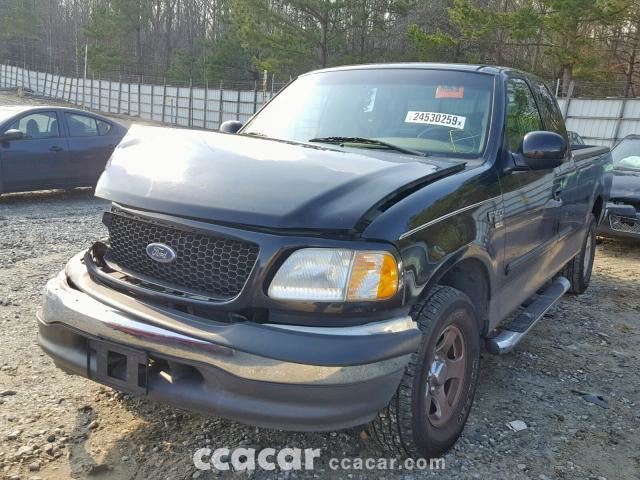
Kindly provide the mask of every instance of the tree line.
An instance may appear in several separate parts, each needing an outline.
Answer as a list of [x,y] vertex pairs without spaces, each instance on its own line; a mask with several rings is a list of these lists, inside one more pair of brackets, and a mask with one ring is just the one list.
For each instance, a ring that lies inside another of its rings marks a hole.
[[58,73],[82,74],[86,46],[89,71],[95,76],[143,76],[177,82],[203,82],[261,80],[265,71],[284,79],[312,69],[352,63],[406,61],[464,62],[505,65],[533,72],[546,79],[560,79],[558,86],[566,95],[573,82],[597,85],[591,94],[640,95],[640,0],[0,0],[0,61],[9,61]]

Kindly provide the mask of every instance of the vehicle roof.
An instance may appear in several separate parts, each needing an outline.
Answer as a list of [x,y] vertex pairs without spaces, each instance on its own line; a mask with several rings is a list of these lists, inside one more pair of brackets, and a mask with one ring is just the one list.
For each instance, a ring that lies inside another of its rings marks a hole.
[[619,146],[627,141],[633,141],[640,140],[640,134],[629,134],[615,142],[615,143],[611,149],[612,151],[618,148]]
[[98,114],[75,108],[57,105],[2,105],[0,108],[0,123],[17,115],[30,111],[55,110],[60,110],[92,115],[103,118],[111,123],[114,122]]
[[413,69],[436,70],[444,70],[466,72],[478,72],[496,75],[504,71],[519,71],[511,68],[491,65],[477,64],[445,63],[415,62],[405,62],[401,63],[381,63],[352,65],[333,67],[312,71],[302,75],[306,75],[323,72],[370,69]]

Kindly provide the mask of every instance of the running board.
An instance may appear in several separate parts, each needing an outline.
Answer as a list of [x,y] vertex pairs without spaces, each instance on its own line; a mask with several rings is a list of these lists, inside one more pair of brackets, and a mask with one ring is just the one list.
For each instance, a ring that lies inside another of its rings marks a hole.
[[557,277],[552,284],[546,290],[539,294],[535,300],[528,305],[525,310],[512,321],[505,330],[503,330],[496,336],[487,340],[487,347],[490,352],[496,354],[504,354],[510,352],[535,325],[545,314],[549,309],[555,305],[570,288],[570,282],[564,277]]

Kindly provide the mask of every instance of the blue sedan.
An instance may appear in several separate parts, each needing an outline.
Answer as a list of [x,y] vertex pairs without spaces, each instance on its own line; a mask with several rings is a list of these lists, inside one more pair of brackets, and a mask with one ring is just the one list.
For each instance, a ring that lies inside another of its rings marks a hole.
[[95,185],[114,149],[127,132],[126,128],[104,117],[84,111],[70,108],[47,106],[0,106],[0,193],[89,186]]

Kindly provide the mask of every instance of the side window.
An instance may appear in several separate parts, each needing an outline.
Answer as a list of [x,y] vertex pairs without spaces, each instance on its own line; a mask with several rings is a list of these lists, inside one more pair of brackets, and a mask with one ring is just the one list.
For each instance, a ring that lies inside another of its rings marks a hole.
[[77,114],[65,113],[71,137],[78,137],[99,136],[98,122],[93,118],[85,115]]
[[543,129],[541,118],[532,93],[527,83],[521,79],[515,78],[507,80],[507,108],[505,128],[506,141],[509,149],[514,152],[518,151],[526,134],[532,131],[538,131]]
[[16,129],[21,131],[24,135],[24,139],[39,139],[59,137],[59,130],[57,116],[54,112],[39,112],[24,116],[12,124],[8,129]]
[[542,82],[536,81],[535,84],[538,91],[539,97],[541,100],[541,108],[544,116],[547,129],[566,137],[567,133],[562,115],[556,100],[547,87]]
[[107,135],[111,129],[112,125],[108,123],[100,120],[97,120],[97,126],[99,135],[104,136],[102,135]]

